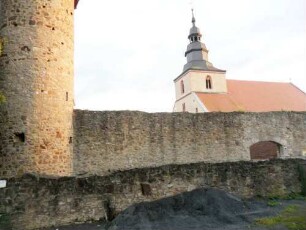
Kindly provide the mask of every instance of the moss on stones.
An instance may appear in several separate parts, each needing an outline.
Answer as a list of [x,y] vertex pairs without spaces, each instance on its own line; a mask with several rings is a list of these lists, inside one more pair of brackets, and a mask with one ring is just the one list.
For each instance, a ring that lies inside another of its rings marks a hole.
[[0,37],[0,56],[1,56],[3,49],[4,42],[3,38]]
[[306,196],[306,165],[304,164],[300,164],[298,168],[300,181],[301,181],[301,194],[305,196]]
[[0,92],[0,104],[7,102],[6,101],[6,99],[4,95]]
[[3,213],[0,213],[0,229],[3,230],[10,230],[12,229],[11,224],[11,223],[10,219],[8,215]]

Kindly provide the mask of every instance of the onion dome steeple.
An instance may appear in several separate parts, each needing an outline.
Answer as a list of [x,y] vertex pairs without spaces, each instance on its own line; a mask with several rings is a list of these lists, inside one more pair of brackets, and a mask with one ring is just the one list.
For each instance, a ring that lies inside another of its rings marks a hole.
[[190,34],[189,34],[188,38],[190,41],[190,43],[194,42],[199,41],[201,40],[202,34],[200,33],[200,29],[197,27],[195,25],[196,20],[194,15],[194,11],[192,8],[192,22],[193,26],[190,30]]
[[194,24],[196,24],[196,20],[194,15],[194,11],[192,8],[192,27],[189,34],[188,38],[190,42],[185,53],[185,57],[187,57],[187,62],[184,67],[183,72],[188,71],[186,70],[194,69],[212,71],[223,71],[216,68],[208,61],[208,51],[204,43],[201,42],[202,35],[199,28]]

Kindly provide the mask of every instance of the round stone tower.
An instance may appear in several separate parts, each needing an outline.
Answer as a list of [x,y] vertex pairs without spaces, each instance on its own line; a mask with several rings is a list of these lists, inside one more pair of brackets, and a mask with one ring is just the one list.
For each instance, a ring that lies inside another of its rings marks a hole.
[[73,30],[75,0],[33,0],[29,1],[23,0],[0,0],[0,39],[3,49],[0,58],[0,93],[5,96],[6,102],[0,104],[0,177],[5,178],[19,176],[25,173],[34,173],[48,175],[66,176],[72,174],[72,119],[74,102],[73,89],[73,79],[74,75],[73,58],[74,49]]

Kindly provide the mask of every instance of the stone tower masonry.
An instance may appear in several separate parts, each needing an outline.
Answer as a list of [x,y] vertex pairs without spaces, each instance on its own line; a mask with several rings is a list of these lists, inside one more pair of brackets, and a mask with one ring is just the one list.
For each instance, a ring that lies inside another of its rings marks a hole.
[[0,177],[5,178],[19,176],[28,172],[40,174],[64,176],[72,174],[72,119],[74,99],[73,92],[73,78],[74,74],[73,59],[74,42],[73,37],[74,10],[75,0],[0,0],[0,38],[3,44],[3,51],[0,57],[0,91],[6,98],[6,103],[0,105]]

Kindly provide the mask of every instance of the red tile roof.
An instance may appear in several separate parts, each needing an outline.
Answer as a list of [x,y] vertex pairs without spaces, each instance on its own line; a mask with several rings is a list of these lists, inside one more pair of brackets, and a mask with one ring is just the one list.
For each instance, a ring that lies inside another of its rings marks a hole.
[[219,111],[224,112],[238,111],[255,112],[280,111],[282,110],[287,111],[306,111],[306,94],[291,83],[262,82],[253,81],[227,80],[228,93],[226,94],[196,93],[209,112],[215,112]]

